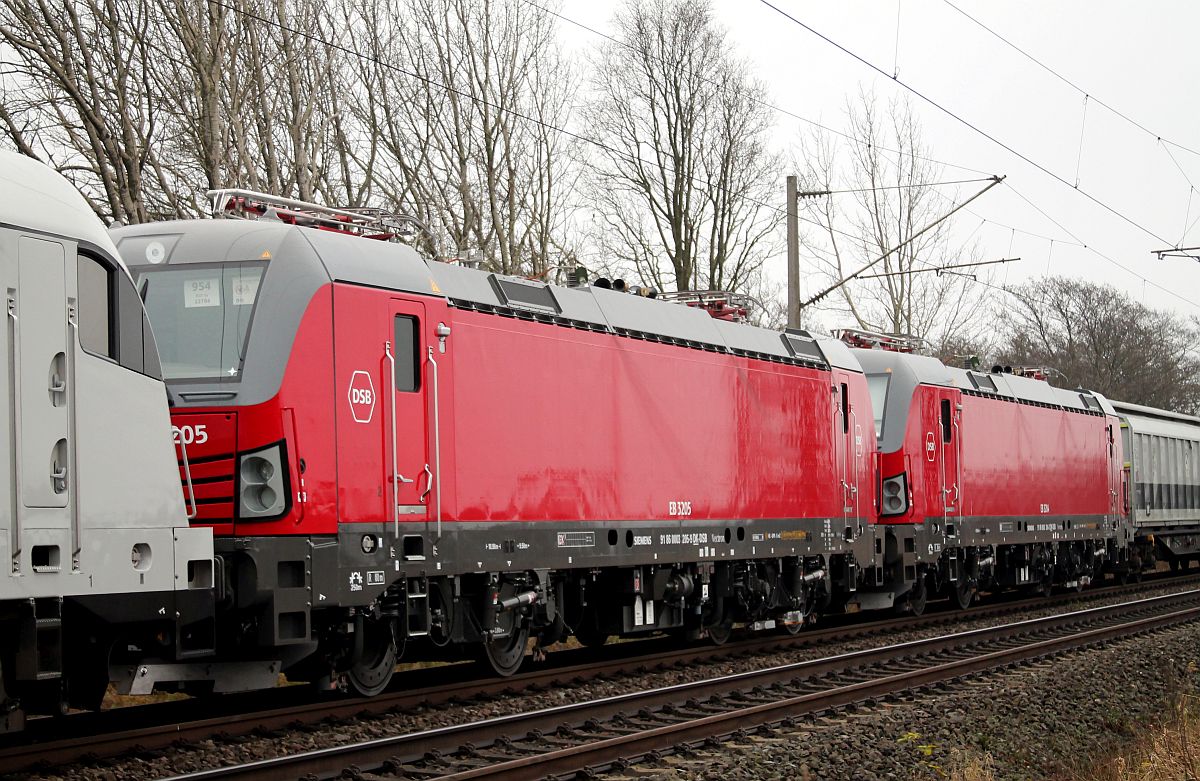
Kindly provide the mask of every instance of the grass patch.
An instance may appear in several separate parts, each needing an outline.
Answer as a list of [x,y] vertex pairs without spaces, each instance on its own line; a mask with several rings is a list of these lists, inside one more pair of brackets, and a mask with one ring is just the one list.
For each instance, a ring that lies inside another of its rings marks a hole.
[[1095,765],[1085,777],[1086,781],[1192,781],[1200,778],[1200,698],[1195,693],[1178,696],[1162,723],[1146,732],[1131,748],[1112,759]]

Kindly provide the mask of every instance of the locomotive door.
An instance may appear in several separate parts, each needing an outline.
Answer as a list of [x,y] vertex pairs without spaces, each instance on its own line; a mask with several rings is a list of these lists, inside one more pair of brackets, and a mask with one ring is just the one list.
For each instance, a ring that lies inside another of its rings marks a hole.
[[428,385],[430,378],[427,367],[424,305],[412,301],[392,300],[385,353],[385,366],[389,376],[385,399],[389,460],[385,463],[386,483],[390,490],[393,513],[389,519],[400,525],[416,521],[424,523],[432,518],[430,497],[434,489],[435,478],[429,453],[428,400]]
[[834,372],[834,385],[833,390],[834,406],[833,423],[834,447],[837,475],[842,491],[842,515],[848,525],[851,518],[858,518],[858,458],[857,443],[861,441],[861,432],[856,436],[856,420],[849,398],[849,376],[841,372]]
[[1109,514],[1114,516],[1119,513],[1119,497],[1121,468],[1116,457],[1116,447],[1114,427],[1112,423],[1108,421],[1102,434],[1103,439],[1102,446],[1106,448],[1107,458],[1107,477],[1109,497]]
[[947,390],[940,390],[938,394],[938,407],[937,412],[940,443],[940,475],[943,504],[944,518],[949,519],[952,515],[959,514],[962,497],[960,451],[961,446],[960,425],[961,416],[954,392]]
[[[78,530],[73,522],[71,493],[78,482],[74,473],[72,427],[73,340],[70,329],[75,320],[68,320],[67,274],[74,269],[61,242],[10,234],[15,251],[15,263],[5,263],[2,271],[7,281],[6,372],[9,435],[14,444],[8,471],[11,493],[9,543],[13,572],[17,572],[32,529],[71,529],[71,551],[62,551],[57,544],[39,546],[51,552],[33,565],[55,569],[78,549]],[[59,542],[59,535],[33,532],[32,539]]]

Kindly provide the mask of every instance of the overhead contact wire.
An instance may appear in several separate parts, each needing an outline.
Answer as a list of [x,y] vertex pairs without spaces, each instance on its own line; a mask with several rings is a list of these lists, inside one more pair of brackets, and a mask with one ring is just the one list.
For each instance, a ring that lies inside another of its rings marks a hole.
[[1092,95],[1086,90],[1045,63],[1020,47],[949,0],[943,0],[943,2],[994,37],[1053,76],[1135,127],[1165,144],[1169,144],[1187,152],[1200,156],[1200,151],[1167,139],[1116,108]]
[[[856,143],[865,144],[870,142],[846,132],[825,125],[788,109],[758,98],[750,98],[754,103],[824,131]],[[541,5],[533,0],[524,0],[525,3],[578,28],[623,47],[633,49],[631,45],[614,37],[552,9]],[[992,176],[990,172],[958,164],[879,146],[876,148],[915,159],[985,176]],[[718,84],[710,79],[703,79],[710,84]]]
[[[1076,187],[1062,177],[936,101],[900,79],[892,79],[898,84],[925,102],[1057,181],[1081,194],[1089,200],[1123,221],[1164,244],[1169,245],[1169,241],[1125,214],[1081,188]],[[770,0],[760,0],[761,3],[785,18],[884,77],[889,75],[873,63],[842,45],[773,4]],[[1180,300],[1200,309],[1200,304],[1180,295],[1174,291],[1150,281],[1136,271],[1091,247],[1086,248],[1120,268]],[[1078,237],[1054,221],[1062,229],[1078,241]]]

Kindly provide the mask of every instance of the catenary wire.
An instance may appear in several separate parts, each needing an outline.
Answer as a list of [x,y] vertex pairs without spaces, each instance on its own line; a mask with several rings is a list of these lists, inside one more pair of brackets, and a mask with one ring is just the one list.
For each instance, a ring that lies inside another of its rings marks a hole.
[[[1005,179],[1005,183],[1011,191],[1028,205],[1073,239],[1066,240],[1028,231],[988,219],[969,209],[963,210],[985,221],[1014,232],[1045,240],[1053,244],[1082,248],[1111,264],[1130,274],[1143,282],[1143,288],[1148,285],[1168,294],[1183,302],[1200,309],[1200,304],[1150,280],[1134,270],[1086,243],[1026,196],[1017,190],[1010,180]],[[936,189],[930,191],[953,206],[954,201]],[[1185,231],[1185,237],[1200,220],[1200,214]]]
[[943,0],[944,3],[993,36],[1061,81],[1091,100],[1132,125],[1162,142],[1199,156],[1199,151],[1164,137],[1092,94],[1045,63],[1020,47],[949,0]]
[[1058,174],[938,102],[904,81],[890,76],[878,66],[780,8],[769,0],[758,1],[778,14],[884,77],[890,79],[914,95],[953,119],[1047,175],[1079,193],[1113,215],[1164,244],[1170,244],[1169,241],[1127,215],[1083,189],[1075,186]]
[[[762,99],[752,98],[752,101],[759,105],[824,131],[860,144],[871,143],[849,133],[833,128]],[[525,3],[567,23],[622,47],[632,48],[630,45],[604,32],[569,17],[559,12],[541,5],[531,0],[524,0]],[[989,172],[966,166],[897,150],[889,149],[875,145],[879,149],[915,159],[986,176],[990,175]],[[706,83],[715,84],[711,79],[706,79]]]
[[1144,284],[1147,284],[1183,302],[1200,309],[1200,303],[1184,296],[1143,276],[1128,266],[1082,241],[1079,237],[1051,216],[1039,206],[1009,183],[1009,189],[1026,203],[1082,245],[1084,249],[1089,251],[1113,265],[1142,280]]
[[[896,78],[895,82],[922,100],[1056,180],[1076,191],[1115,216],[1164,244],[1171,245],[1168,240],[1083,189],[1076,187],[1060,176],[944,106],[910,85]],[[889,76],[876,65],[783,10],[768,0],[760,0],[761,3],[795,24],[883,76]],[[1129,267],[1083,242],[1074,234],[1068,230],[1023,196],[1019,196],[1096,255],[1160,290],[1199,309],[1200,304],[1146,278]],[[1014,193],[1021,194],[1009,184]]]

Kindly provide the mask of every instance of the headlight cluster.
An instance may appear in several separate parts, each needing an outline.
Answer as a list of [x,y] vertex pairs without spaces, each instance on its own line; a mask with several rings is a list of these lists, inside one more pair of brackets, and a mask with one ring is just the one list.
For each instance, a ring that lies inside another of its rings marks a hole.
[[891,516],[903,514],[908,510],[908,503],[906,477],[903,473],[883,480],[882,515]]
[[286,511],[287,497],[284,476],[282,446],[278,444],[257,451],[241,455],[239,463],[239,519],[262,519],[280,516]]

